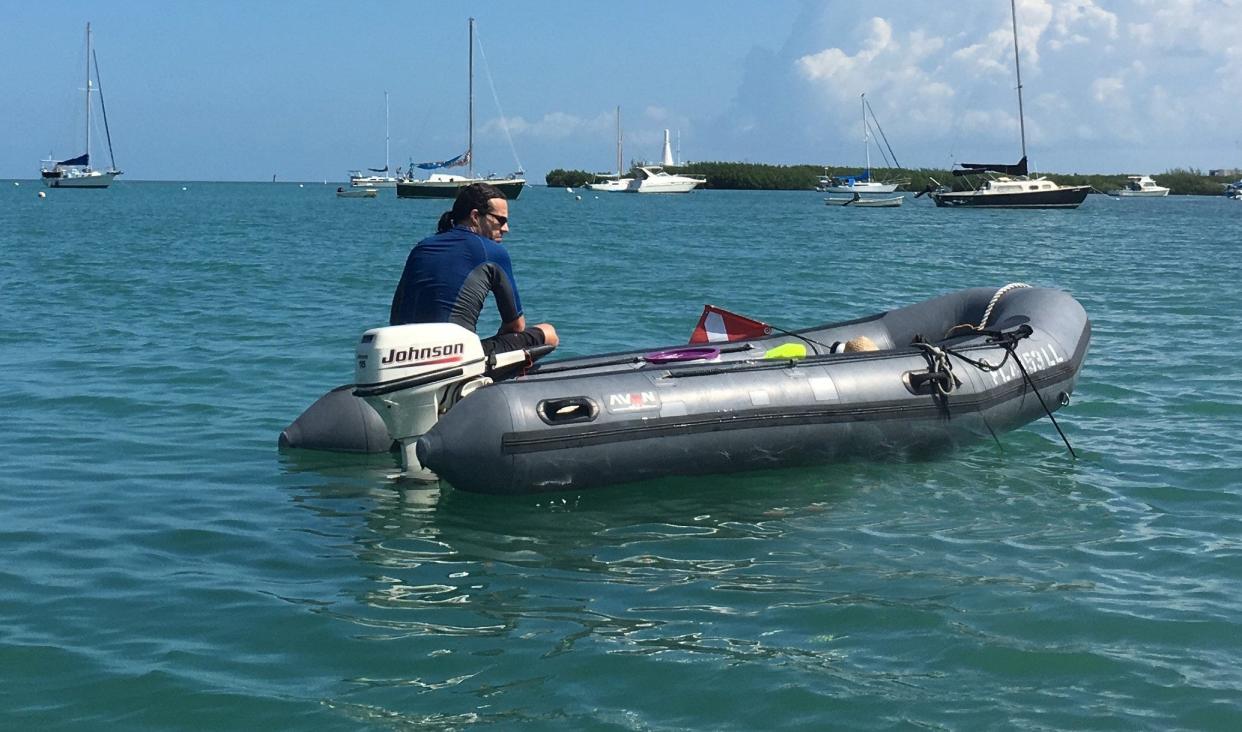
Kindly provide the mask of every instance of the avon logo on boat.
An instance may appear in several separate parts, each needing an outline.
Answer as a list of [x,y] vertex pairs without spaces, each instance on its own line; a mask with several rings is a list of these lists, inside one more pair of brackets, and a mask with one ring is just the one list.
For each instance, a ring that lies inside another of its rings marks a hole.
[[415,365],[427,365],[457,361],[461,359],[461,355],[464,351],[464,343],[452,343],[425,347],[412,347],[402,350],[390,349],[387,355],[381,357],[381,367],[387,367]]
[[655,391],[642,391],[644,392],[621,393],[608,395],[607,403],[610,412],[629,412],[653,409],[659,409],[660,401]]

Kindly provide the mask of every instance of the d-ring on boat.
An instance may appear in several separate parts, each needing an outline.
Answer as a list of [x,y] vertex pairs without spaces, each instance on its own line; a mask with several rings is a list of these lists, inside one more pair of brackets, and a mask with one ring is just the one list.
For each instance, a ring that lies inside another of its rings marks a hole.
[[[407,476],[427,480],[442,479],[460,490],[505,494],[582,488],[678,474],[708,474],[865,458],[928,455],[1025,425],[1068,404],[1089,345],[1091,324],[1082,306],[1064,291],[1014,284],[999,288],[971,288],[860,319],[706,347],[623,352],[531,364],[531,354],[518,351],[485,359],[476,334],[452,324],[403,325],[367,330],[357,347],[355,385],[338,388],[319,400],[280,435],[281,447],[382,451],[397,443]],[[880,348],[876,351],[835,354],[834,344],[865,335]]]

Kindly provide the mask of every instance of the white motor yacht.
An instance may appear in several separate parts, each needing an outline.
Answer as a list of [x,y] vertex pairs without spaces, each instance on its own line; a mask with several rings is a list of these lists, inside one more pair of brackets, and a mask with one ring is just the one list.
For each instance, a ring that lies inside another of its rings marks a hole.
[[669,173],[660,166],[637,166],[634,170],[637,177],[633,180],[625,190],[629,192],[646,193],[675,193],[688,192],[705,183],[707,179],[697,176],[691,176]]
[[707,182],[704,176],[673,174],[667,172],[663,167],[675,165],[671,147],[669,130],[665,129],[661,165],[635,165],[632,170],[635,177],[624,190],[628,192],[647,193],[679,193],[688,192]]
[[601,176],[598,180],[585,184],[585,187],[590,190],[600,192],[621,192],[628,191],[635,182],[634,178],[609,175],[607,176]]
[[1120,189],[1112,193],[1121,197],[1160,197],[1167,196],[1171,190],[1167,187],[1159,186],[1150,176],[1128,176],[1127,183]]

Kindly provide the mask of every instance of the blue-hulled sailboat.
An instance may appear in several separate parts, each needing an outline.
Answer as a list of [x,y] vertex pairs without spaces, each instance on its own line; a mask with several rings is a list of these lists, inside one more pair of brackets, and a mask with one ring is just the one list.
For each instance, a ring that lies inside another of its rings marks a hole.
[[952,171],[954,176],[987,176],[980,187],[962,191],[945,190],[937,181],[932,180],[937,189],[927,191],[938,207],[1039,208],[1077,208],[1087,196],[1091,186],[1064,186],[1042,176],[1034,177],[1029,175],[1025,136],[1015,3],[1011,0],[1011,8],[1021,141],[1022,158],[1016,164],[964,163]]

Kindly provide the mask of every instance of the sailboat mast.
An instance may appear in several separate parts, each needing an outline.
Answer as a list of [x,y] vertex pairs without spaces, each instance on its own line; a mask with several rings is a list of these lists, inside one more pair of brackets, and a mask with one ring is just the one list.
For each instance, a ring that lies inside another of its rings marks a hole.
[[385,90],[385,101],[386,113],[385,117],[386,123],[386,140],[385,163],[385,172],[387,173],[389,166],[389,92]]
[[472,16],[469,20],[469,29],[468,94],[468,144],[467,155],[469,166],[469,177],[474,178],[473,157],[473,137],[474,115],[473,74],[473,68],[474,26],[475,20]]
[[862,107],[862,119],[864,131],[864,142],[866,165],[867,179],[870,180],[870,167],[869,144],[869,135],[866,117],[866,111],[865,92],[860,95]]
[[618,105],[616,109],[617,154],[617,167],[618,179],[623,175],[622,166],[622,161],[623,157],[622,152],[622,137],[620,117],[620,106]]
[[1025,144],[1024,116],[1023,105],[1018,44],[1018,36],[1016,22],[1016,4],[1015,0],[1011,0],[1011,15],[1013,30],[1015,61],[1015,67],[1017,83],[1017,94],[1018,98],[1021,142],[1022,157],[1025,159],[1027,155]]
[[88,22],[86,26],[86,84],[85,105],[86,131],[85,150],[87,157],[87,167],[90,168],[91,136],[91,105],[90,100],[91,88],[91,76],[90,72],[91,56],[91,38],[90,23]]

